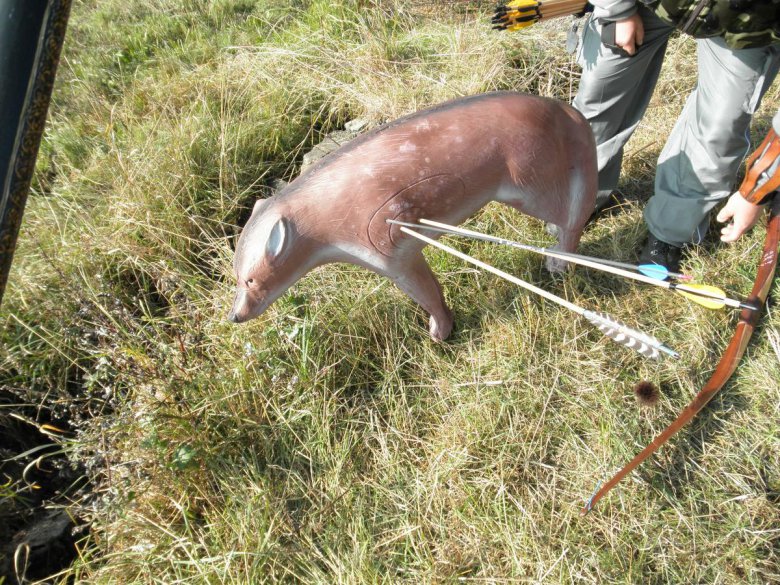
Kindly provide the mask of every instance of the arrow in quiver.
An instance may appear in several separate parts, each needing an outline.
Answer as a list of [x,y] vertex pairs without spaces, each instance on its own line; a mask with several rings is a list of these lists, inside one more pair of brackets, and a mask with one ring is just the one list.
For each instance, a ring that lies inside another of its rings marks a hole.
[[494,29],[514,31],[528,27],[540,20],[549,19],[571,15],[580,15],[585,13],[590,5],[584,0],[510,0],[512,1],[497,6],[493,17],[491,21]]

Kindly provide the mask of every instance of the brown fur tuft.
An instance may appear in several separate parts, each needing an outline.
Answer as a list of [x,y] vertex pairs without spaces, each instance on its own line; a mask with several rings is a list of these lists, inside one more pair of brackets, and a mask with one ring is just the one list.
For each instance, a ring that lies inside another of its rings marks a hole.
[[653,406],[657,404],[660,398],[660,393],[657,387],[651,382],[644,380],[637,383],[634,387],[634,393],[639,403],[644,406]]

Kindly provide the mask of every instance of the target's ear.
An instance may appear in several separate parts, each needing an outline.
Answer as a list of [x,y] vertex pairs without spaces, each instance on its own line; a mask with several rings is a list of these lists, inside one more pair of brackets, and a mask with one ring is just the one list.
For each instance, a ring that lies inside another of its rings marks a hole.
[[255,203],[253,207],[252,215],[254,215],[260,213],[260,210],[264,207],[267,202],[267,199],[258,199]]
[[271,229],[266,244],[265,251],[266,257],[271,263],[281,257],[285,250],[289,232],[286,218],[280,218],[275,223]]

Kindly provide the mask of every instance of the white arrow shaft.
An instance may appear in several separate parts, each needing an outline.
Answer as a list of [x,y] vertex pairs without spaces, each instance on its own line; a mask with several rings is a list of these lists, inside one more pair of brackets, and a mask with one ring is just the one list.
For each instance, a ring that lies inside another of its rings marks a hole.
[[543,297],[559,304],[586,318],[603,332],[607,336],[615,341],[633,349],[645,356],[655,359],[660,358],[659,350],[664,352],[674,357],[679,357],[678,354],[653,337],[633,329],[619,321],[603,313],[599,313],[584,309],[562,298],[457,250],[405,227],[400,227],[402,232],[449,253],[465,261],[503,278]]
[[[619,268],[605,265],[602,263],[587,259],[580,256],[575,256],[534,246],[524,244],[500,238],[491,240],[496,242],[514,246],[522,249],[557,258],[596,269],[664,288],[670,288],[670,283],[665,281],[661,281],[647,276]],[[486,236],[478,232],[425,219],[419,219],[421,224],[436,226],[450,231],[453,233],[465,235],[472,237],[486,238]]]
[[[471,238],[510,246],[542,254],[553,253],[568,259],[574,259],[591,260],[603,265],[633,270],[637,270],[641,267],[632,264],[606,259],[593,257],[570,252],[565,252],[518,242],[473,231],[462,228],[425,219],[421,219],[419,224],[404,222],[396,220],[387,220],[388,223],[419,229],[423,223],[426,229],[446,234],[467,236]],[[683,275],[676,273],[664,272],[672,277],[683,277]],[[658,269],[663,269],[659,264]]]
[[405,233],[447,252],[463,260],[481,268],[535,293],[547,299],[557,303],[581,315],[584,313],[584,309],[556,295],[529,283],[501,270],[439,242],[416,232],[405,227],[401,227],[400,230]]

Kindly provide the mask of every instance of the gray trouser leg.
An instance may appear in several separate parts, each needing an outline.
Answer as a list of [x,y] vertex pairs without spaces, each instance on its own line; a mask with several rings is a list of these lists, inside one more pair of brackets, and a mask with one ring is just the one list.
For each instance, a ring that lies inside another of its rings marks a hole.
[[624,147],[644,115],[658,78],[666,49],[668,38],[673,29],[641,5],[639,9],[645,28],[645,41],[633,57],[621,55],[602,45],[601,40],[601,26],[591,17],[583,33],[579,62],[583,69],[578,91],[573,104],[589,121],[596,140],[599,171],[599,190],[596,203],[597,210],[603,205],[618,182]]
[[750,149],[749,127],[752,116],[758,107],[762,96],[771,84],[780,64],[780,46],[751,49],[732,50],[719,38],[698,40],[698,84],[690,96],[659,158],[656,174],[655,193],[646,206],[644,216],[650,232],[662,241],[678,246],[690,242],[698,243],[704,237],[709,220],[709,212],[723,199],[729,196],[741,162]]

